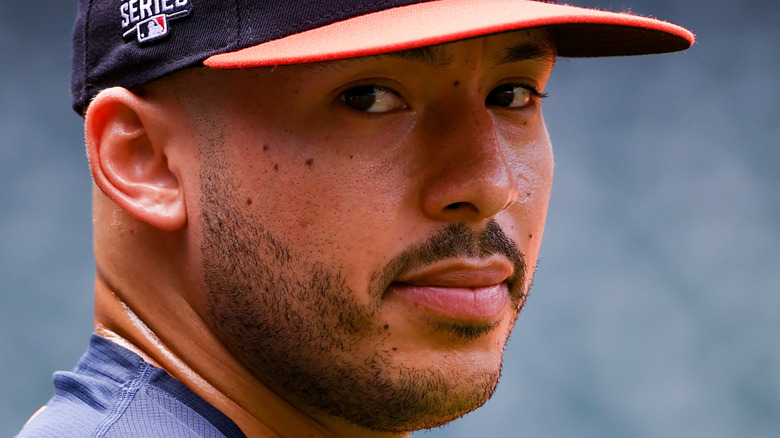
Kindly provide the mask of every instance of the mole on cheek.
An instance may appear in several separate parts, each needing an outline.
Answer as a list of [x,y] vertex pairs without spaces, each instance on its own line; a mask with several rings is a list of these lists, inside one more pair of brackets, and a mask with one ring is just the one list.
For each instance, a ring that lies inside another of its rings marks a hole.
[[310,159],[306,160],[306,165],[310,167],[312,167],[314,161],[313,158],[308,158]]
[[453,86],[458,87],[460,85],[460,81],[456,81],[458,80],[454,81]]

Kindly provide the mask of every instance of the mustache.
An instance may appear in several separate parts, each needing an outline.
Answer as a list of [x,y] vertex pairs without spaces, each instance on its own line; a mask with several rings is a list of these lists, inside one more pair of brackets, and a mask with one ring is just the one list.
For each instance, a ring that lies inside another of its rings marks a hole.
[[385,268],[372,279],[376,293],[374,296],[381,297],[396,278],[405,273],[444,260],[456,258],[485,258],[495,255],[501,255],[507,258],[514,266],[513,274],[507,280],[510,296],[515,301],[524,300],[527,293],[524,288],[526,273],[526,266],[524,256],[512,239],[504,232],[495,220],[490,220],[482,231],[477,232],[467,224],[462,222],[449,224],[430,236],[424,241],[407,249],[389,262]]

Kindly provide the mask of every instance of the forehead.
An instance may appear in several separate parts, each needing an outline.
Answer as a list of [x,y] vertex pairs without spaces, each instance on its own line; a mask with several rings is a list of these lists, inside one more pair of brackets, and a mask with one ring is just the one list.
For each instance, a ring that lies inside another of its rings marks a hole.
[[488,63],[496,66],[509,63],[530,60],[554,62],[558,52],[547,31],[541,28],[514,31],[439,44],[375,55],[347,59],[306,64],[301,66],[314,68],[327,67],[347,67],[351,65],[391,58],[421,63],[437,67],[449,67],[458,56],[479,58]]

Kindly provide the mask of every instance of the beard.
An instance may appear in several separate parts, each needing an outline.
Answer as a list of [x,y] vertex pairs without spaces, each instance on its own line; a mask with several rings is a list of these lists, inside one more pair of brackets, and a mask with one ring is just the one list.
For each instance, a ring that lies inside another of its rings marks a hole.
[[[341,267],[309,261],[304,252],[265,229],[260,218],[236,198],[230,172],[204,163],[201,177],[204,273],[209,292],[208,309],[211,328],[223,344],[261,381],[293,404],[320,411],[374,431],[403,432],[442,425],[484,404],[495,390],[501,371],[501,363],[482,366],[440,366],[420,361],[401,360],[388,339],[392,330],[381,315],[383,299],[391,283],[403,273],[442,260],[458,257],[480,258],[500,253],[514,263],[514,275],[507,280],[513,305],[512,320],[502,335],[499,349],[504,346],[527,293],[523,256],[494,220],[478,233],[464,222],[445,225],[423,242],[409,248],[374,273],[366,290],[357,292],[348,286],[347,274]],[[485,325],[448,322],[427,322],[456,341],[471,342],[496,330],[499,324]],[[355,300],[358,292],[369,300]]]

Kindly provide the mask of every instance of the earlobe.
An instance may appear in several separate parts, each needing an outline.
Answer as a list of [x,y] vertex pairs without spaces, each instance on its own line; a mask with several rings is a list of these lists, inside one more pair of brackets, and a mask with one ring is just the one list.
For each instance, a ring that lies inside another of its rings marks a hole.
[[159,116],[154,105],[123,88],[113,88],[102,91],[91,103],[85,117],[85,133],[88,159],[93,179],[102,192],[121,208],[137,218],[157,228],[167,231],[174,231],[184,226],[187,219],[183,190],[167,154],[170,138],[167,134],[153,128],[160,122],[153,119]]

